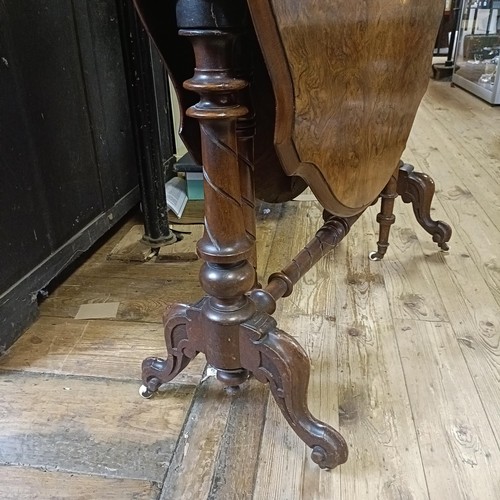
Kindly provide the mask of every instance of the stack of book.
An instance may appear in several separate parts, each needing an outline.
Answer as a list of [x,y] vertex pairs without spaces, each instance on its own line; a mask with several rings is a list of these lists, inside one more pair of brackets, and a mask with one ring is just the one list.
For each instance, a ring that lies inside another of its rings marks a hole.
[[194,162],[192,158],[189,154],[185,154],[174,166],[174,172],[183,173],[185,176],[187,187],[187,196],[189,200],[204,200],[203,189],[203,176],[202,167]]

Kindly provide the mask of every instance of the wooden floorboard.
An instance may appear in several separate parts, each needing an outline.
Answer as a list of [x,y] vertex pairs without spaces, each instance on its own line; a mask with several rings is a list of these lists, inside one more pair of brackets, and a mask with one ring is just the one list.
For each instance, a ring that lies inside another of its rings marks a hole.
[[395,329],[412,409],[430,498],[498,498],[500,452],[470,375],[451,327],[445,323],[432,323],[407,320],[395,321]]
[[[341,498],[371,499],[376,498],[425,498],[427,490],[410,403],[407,392],[392,319],[401,309],[400,305],[408,302],[408,295],[399,281],[394,282],[394,273],[386,273],[379,262],[371,262],[367,257],[374,240],[367,237],[372,226],[370,218],[365,217],[352,228],[347,245],[342,245],[336,250],[331,270],[335,282],[337,313],[338,377],[339,381],[340,431],[347,439],[354,456],[341,469]],[[391,306],[387,290],[392,288],[398,291],[398,307]],[[429,309],[427,296],[419,305],[419,313]],[[415,288],[409,287],[405,290],[415,294]],[[436,295],[429,289],[429,297]],[[384,280],[389,276],[389,284]]]
[[[439,290],[458,344],[467,363],[468,368],[485,409],[498,443],[500,443],[500,323],[500,309],[494,295],[467,251],[459,236],[456,235],[453,241],[453,250],[448,254],[429,251],[427,246],[422,245],[422,258],[429,267]],[[410,221],[410,214],[399,213],[399,219]],[[396,230],[394,241],[399,239],[399,234]]]
[[[425,238],[425,233],[420,233],[419,229],[411,227],[397,227],[394,232],[398,231],[399,239],[391,239],[390,251],[385,259],[376,268],[383,274],[390,303],[391,312],[394,318],[405,318],[426,321],[447,321],[448,317],[440,296],[430,271],[422,259],[421,249],[416,231],[419,231],[420,238]],[[435,245],[434,252],[439,250]],[[364,217],[374,212],[370,211]]]
[[195,395],[195,400],[177,447],[174,459],[168,470],[161,499],[166,500],[176,498],[203,498],[212,499],[225,498],[239,500],[252,498],[256,471],[259,464],[255,459],[258,454],[268,393],[266,389],[253,379],[238,391],[231,393],[223,390],[213,375],[206,378],[200,385]]
[[[80,320],[42,316],[21,338],[16,344],[4,357],[0,358],[0,369],[53,374],[76,375],[112,379],[140,381],[142,360],[149,356],[158,356],[166,353],[162,324],[103,320]],[[205,364],[204,360],[200,355],[176,379],[177,383],[195,385],[199,383]]]
[[194,386],[172,385],[168,392],[168,412],[159,404],[149,404],[138,397],[137,382],[120,381],[96,378],[73,377],[19,372],[0,372],[1,415],[2,427],[0,437],[0,464],[24,466],[126,479],[138,479],[161,483],[165,468],[170,461],[194,392]]
[[100,476],[62,472],[54,472],[43,469],[35,469],[18,466],[6,466],[0,465],[0,481],[1,485],[0,496],[3,500],[42,499],[94,500],[98,499],[117,500],[129,499],[140,500],[152,500],[158,498],[159,486],[153,482],[125,479],[108,478]]
[[[197,280],[181,279],[172,280],[155,274],[155,278],[149,278],[146,271],[144,279],[131,279],[119,277],[109,277],[79,276],[75,278],[71,277],[58,287],[50,297],[44,301],[40,308],[40,315],[45,316],[71,318],[75,317],[81,305],[91,303],[119,302],[117,320],[160,323],[164,310],[175,303],[187,301],[192,302],[198,299],[202,293]],[[163,271],[165,266],[161,265]]]
[[[457,182],[457,178],[444,177],[436,180],[440,189],[437,194],[433,212],[437,218],[447,218],[456,222],[453,225],[455,237],[460,239],[465,248],[463,253],[470,257],[496,297],[500,308],[500,256],[499,252],[500,244],[500,210],[497,194],[496,203],[486,204],[483,208],[478,201],[479,197],[473,195],[471,191],[462,184]],[[411,156],[417,169],[422,170],[427,170],[435,177],[439,177],[427,167],[427,162],[421,161],[421,156],[414,153]],[[493,193],[500,190],[500,186],[496,189]]]
[[[292,295],[279,303],[276,318],[280,327],[300,341],[312,361],[308,403],[313,414],[340,430],[349,444],[350,461],[332,472],[319,470],[310,459],[310,452],[285,421],[267,388],[253,379],[234,395],[223,390],[201,355],[184,372],[152,400],[139,398],[140,364],[145,357],[166,355],[161,316],[170,303],[196,301],[202,293],[198,283],[200,261],[164,263],[145,250],[137,259],[108,259],[118,245],[138,236],[139,214],[130,217],[71,273],[61,278],[41,305],[41,317],[0,361],[0,498],[25,498],[251,500],[466,499],[497,500],[500,486],[500,108],[493,108],[467,93],[446,83],[430,82],[403,159],[433,177],[437,188],[431,216],[450,222],[454,231],[449,252],[442,252],[414,219],[411,207],[397,200],[390,248],[383,262],[370,262],[366,255],[376,247],[378,206],[371,207],[354,226],[345,241],[301,280]],[[263,284],[271,273],[280,270],[309,241],[322,223],[321,209],[310,193],[303,200],[281,205],[258,204],[258,277]],[[117,317],[80,320],[74,318],[81,304],[119,302]]]

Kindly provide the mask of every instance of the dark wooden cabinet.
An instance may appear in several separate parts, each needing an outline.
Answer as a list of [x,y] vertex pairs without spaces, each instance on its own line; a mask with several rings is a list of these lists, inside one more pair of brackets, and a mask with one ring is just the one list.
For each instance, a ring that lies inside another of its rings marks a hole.
[[18,0],[14,2],[0,2],[0,173],[0,351],[8,347],[36,315],[38,292],[70,262],[87,249],[139,201],[137,165],[139,156],[132,110],[134,103],[130,101],[129,50],[125,45],[135,41],[125,37],[131,19],[123,19],[124,0]]

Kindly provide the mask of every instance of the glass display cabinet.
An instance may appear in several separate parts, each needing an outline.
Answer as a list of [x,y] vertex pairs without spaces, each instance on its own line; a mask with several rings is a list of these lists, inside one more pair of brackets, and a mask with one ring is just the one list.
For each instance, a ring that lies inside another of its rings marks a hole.
[[453,83],[465,89],[492,104],[500,104],[500,87],[498,73],[500,50],[500,0],[483,0],[479,1],[463,0],[460,18],[458,38],[455,51],[455,67],[452,79]]

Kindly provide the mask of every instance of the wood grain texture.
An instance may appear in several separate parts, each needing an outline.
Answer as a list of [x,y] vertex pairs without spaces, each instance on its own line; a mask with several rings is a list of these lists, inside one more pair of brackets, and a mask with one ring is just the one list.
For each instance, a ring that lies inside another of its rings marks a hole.
[[156,484],[146,481],[110,478],[80,474],[48,471],[43,469],[33,469],[25,467],[5,466],[0,466],[0,497],[4,500],[34,499],[41,500],[47,499],[94,500],[98,499],[121,500],[152,500],[157,498],[160,490]]
[[163,278],[166,283],[178,286],[183,281],[196,283],[199,273],[200,263],[191,261],[185,262],[166,261],[164,262],[152,259],[146,262],[120,261],[112,260],[104,259],[96,261],[92,259],[74,271],[68,284],[76,283],[71,280],[81,277],[94,277],[103,279],[124,278],[137,281],[144,280],[157,282]]
[[[500,394],[498,390],[500,378],[500,309],[487,283],[478,271],[478,267],[470,257],[461,239],[457,235],[454,245],[454,251],[448,255],[440,253],[430,252],[426,246],[422,244],[422,251],[425,256],[425,263],[437,284],[439,282],[440,294],[454,332],[469,370],[474,379],[475,387],[488,414],[496,439],[500,443]],[[397,216],[403,225],[409,224],[412,217],[401,211]]]
[[447,191],[442,184],[458,183],[460,189],[471,194],[487,216],[494,224],[497,230],[500,230],[500,200],[495,191],[500,185],[500,116],[498,109],[483,103],[473,96],[456,87],[448,89],[446,86],[432,85],[422,103],[421,109],[416,118],[415,127],[408,144],[408,153],[413,154],[417,164],[429,172],[437,182],[438,191]]
[[248,457],[257,457],[260,448],[269,391],[268,387],[254,380],[249,380],[236,394],[228,396],[232,399],[228,417],[220,443],[211,486],[207,499],[214,500],[225,498],[239,500],[252,499],[256,473],[258,469],[258,461],[249,462]]
[[142,216],[139,210],[137,209],[131,211],[128,217],[126,217],[109,233],[96,243],[95,247],[93,247],[91,255],[85,255],[85,261],[100,261],[102,257],[108,255],[119,241],[125,236],[134,225],[141,224],[142,220]]
[[195,393],[194,402],[190,415],[177,446],[174,459],[166,477],[161,499],[182,498],[227,499],[244,500],[253,498],[254,478],[259,462],[253,461],[249,462],[248,457],[257,457],[260,444],[268,392],[268,388],[254,380],[250,380],[237,392],[229,393],[222,389],[221,385],[212,375],[204,380]]
[[[304,246],[313,236],[323,223],[318,202],[311,201],[309,202],[290,202],[283,206],[281,217],[275,232],[272,251],[269,257],[267,275],[281,270]],[[325,260],[320,260],[306,275],[294,289],[292,295],[283,299],[279,305],[282,314],[307,314],[308,309],[315,303],[321,304],[325,309],[321,311],[328,315],[330,311],[329,307],[333,304],[332,290],[328,284],[329,275],[325,267]]]
[[169,221],[173,230],[177,224],[183,225],[198,224],[203,224],[204,214],[204,200],[188,200],[188,201],[181,217],[179,218],[171,212],[169,212]]
[[452,329],[445,323],[433,323],[407,320],[395,322],[397,336],[404,372],[417,432],[419,445],[430,498],[481,498],[493,500],[497,498],[500,484],[498,473],[500,469],[500,451],[480,400],[475,390],[474,383],[464,361]]
[[141,225],[134,225],[124,237],[120,239],[116,245],[108,255],[107,258],[110,260],[117,260],[127,262],[131,262],[135,261],[140,262],[144,262],[151,258],[154,254],[153,250],[147,245],[141,242],[141,239],[144,234],[144,227]]
[[[285,423],[283,416],[272,398],[270,399],[258,463],[258,472],[253,498],[271,498],[275,499],[288,498],[332,498],[339,489],[339,481],[336,475],[320,470],[310,462],[308,449]],[[338,415],[335,384],[335,364],[330,357],[335,349],[335,337],[331,335],[330,329],[332,325],[329,318],[324,319],[321,314],[311,317],[306,314],[314,302],[308,295],[309,286],[314,287],[317,267],[321,267],[321,261],[299,283],[292,296],[278,303],[277,317],[279,326],[299,340],[306,349],[312,362],[309,390],[309,406],[312,413],[334,427],[338,425]],[[291,202],[281,207],[278,222],[270,244],[269,258],[262,274],[266,276],[278,270],[300,250],[322,224],[321,213],[316,202]],[[328,358],[322,356],[321,352],[329,352]]]
[[165,411],[163,405],[154,405],[138,397],[137,382],[116,381],[112,385],[109,379],[58,376],[1,371],[0,376],[0,419],[2,423],[0,430],[0,464],[20,465],[111,477],[141,479],[159,482],[163,479],[165,466],[170,460],[192,398],[194,389],[188,386],[173,386],[165,397],[168,401],[169,411]]
[[380,262],[370,261],[367,256],[374,239],[370,238],[372,222],[369,217],[365,217],[353,227],[349,237],[349,245],[342,245],[336,249],[330,272],[335,289],[336,311],[334,315],[337,332],[340,423],[340,431],[348,440],[351,450],[351,459],[342,467],[341,476],[342,499],[400,498],[422,499],[427,497],[427,487],[409,401],[395,337],[391,309],[384,280],[384,273],[380,273]]
[[[415,121],[416,126],[409,143],[408,156],[415,165],[432,173],[441,189],[437,193],[436,210],[445,212],[454,225],[455,233],[453,247],[449,255],[431,253],[424,239],[422,246],[426,261],[436,282],[440,284],[441,296],[455,334],[498,443],[500,443],[500,394],[498,390],[500,378],[500,322],[498,257],[499,237],[499,201],[500,184],[495,174],[500,165],[499,131],[494,125],[500,120],[497,108],[492,108],[459,89],[443,92],[443,85],[433,84]],[[405,212],[399,217],[405,225],[412,219]]]
[[[144,357],[157,355],[164,350],[163,328],[160,324],[98,320],[79,320],[51,317],[41,317],[5,355],[0,358],[0,369],[7,370],[53,374],[74,375],[133,381],[140,385],[140,367]],[[176,379],[176,383],[192,385],[199,383],[205,363],[202,357],[195,359],[185,371]]]
[[[419,229],[414,229],[405,225],[401,226],[398,222],[398,218],[396,214],[396,227],[392,229],[391,245],[389,248],[390,258],[380,262],[380,266],[376,266],[383,273],[386,283],[390,284],[388,289],[393,317],[400,318],[409,318],[430,321],[439,321],[447,320],[448,316],[431,273],[425,265],[420,265],[423,258],[420,244],[416,231],[425,239],[424,233]],[[374,220],[373,211],[370,211],[371,219]],[[437,252],[437,248],[433,248],[433,253]]]
[[[500,239],[498,227],[499,222],[498,195],[494,203],[488,204],[478,201],[481,197],[476,188],[474,196],[467,185],[457,178],[442,174],[438,199],[444,210],[455,222],[455,232],[465,247],[465,253],[472,259],[481,275],[495,297],[500,308],[500,254],[498,250],[500,246]],[[446,169],[454,168],[454,161],[440,155],[433,154],[428,145],[426,149],[419,147],[416,151],[416,164],[427,170],[432,158],[433,170],[438,172],[440,164]],[[416,135],[415,141],[421,138],[421,143],[428,144],[430,139],[428,133],[419,131]],[[498,186],[496,182],[491,181],[493,186]],[[493,189],[489,187],[488,191],[495,193]],[[433,127],[428,128],[432,134]],[[439,208],[436,203],[435,208]],[[473,183],[469,181],[469,185]]]
[[133,280],[121,277],[99,278],[92,276],[80,276],[70,277],[51,294],[40,306],[40,314],[46,316],[54,316],[70,318],[74,318],[80,306],[87,303],[120,302],[116,320],[121,320],[160,323],[165,308],[176,302],[195,301],[202,293],[196,278],[191,282],[187,279],[170,280],[168,276],[163,277],[162,274],[147,280],[139,279]]
[[443,9],[442,3],[431,0],[376,0],[354,4],[348,0],[333,3],[310,0],[298,2],[285,2],[277,0],[261,0],[248,3],[276,96],[277,108],[275,143],[284,171],[290,175],[299,175],[305,179],[325,208],[336,215],[347,216],[359,212],[377,197],[395,169],[405,146],[418,106],[427,86],[432,50]]
[[258,202],[256,215],[257,229],[256,247],[257,255],[257,270],[258,280],[264,285],[268,277],[267,273],[275,271],[269,264],[273,254],[273,246],[277,231],[280,226],[283,210],[283,204],[270,204],[263,202]]
[[182,238],[175,243],[161,248],[157,257],[157,262],[193,261],[197,261],[198,257],[196,253],[196,244],[203,234],[203,224],[182,225],[178,224],[173,229],[181,234],[177,235]]
[[[168,471],[162,495],[163,500],[173,498],[248,499],[253,498],[254,481],[259,462],[255,459],[258,455],[269,393],[269,388],[253,380],[248,381],[235,395],[229,395],[211,375],[199,385],[195,393],[192,409],[176,448],[175,457]],[[270,255],[281,245],[274,247],[275,234],[281,219],[283,207],[260,202],[257,206],[257,235],[258,273],[261,280],[274,269],[268,264]],[[240,426],[245,432],[236,431]],[[254,457],[249,462],[248,457]]]
[[117,244],[108,255],[107,259],[112,261],[114,260],[126,262],[167,261],[192,261],[197,260],[196,249],[196,243],[200,238],[203,232],[203,223],[185,225],[177,224],[174,226],[178,240],[168,245],[165,245],[157,249],[151,249],[149,245],[145,244],[142,240],[144,233],[144,227],[141,225],[134,225],[129,231]]
[[162,500],[177,498],[207,498],[210,490],[215,469],[219,444],[229,413],[231,401],[222,389],[220,384],[211,376],[201,383],[196,392],[189,418],[178,441],[174,457],[165,479],[162,494]]

